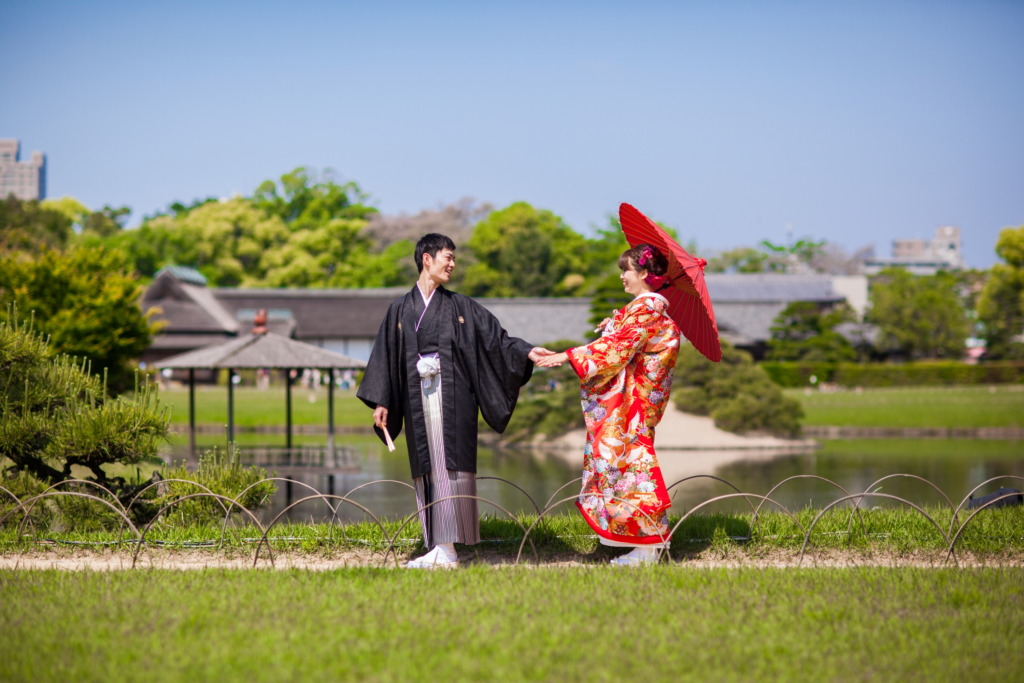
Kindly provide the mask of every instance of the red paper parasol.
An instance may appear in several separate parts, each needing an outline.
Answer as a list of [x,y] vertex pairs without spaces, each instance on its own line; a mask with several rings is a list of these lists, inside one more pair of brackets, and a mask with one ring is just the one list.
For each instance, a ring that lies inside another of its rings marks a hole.
[[655,223],[629,204],[622,203],[619,211],[621,227],[631,247],[645,242],[654,246],[665,254],[669,262],[667,276],[670,286],[660,292],[669,300],[669,315],[677,322],[683,335],[709,360],[717,362],[722,358],[719,336],[712,305],[705,281],[703,271],[706,261],[690,255]]

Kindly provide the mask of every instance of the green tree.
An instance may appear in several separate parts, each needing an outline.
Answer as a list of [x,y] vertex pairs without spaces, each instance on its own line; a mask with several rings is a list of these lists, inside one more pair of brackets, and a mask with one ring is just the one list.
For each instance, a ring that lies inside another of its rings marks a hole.
[[126,206],[114,207],[108,205],[97,211],[88,213],[82,218],[81,227],[83,233],[94,235],[101,238],[109,237],[123,230],[124,225],[131,213],[130,208]]
[[783,245],[775,244],[768,240],[763,240],[759,243],[765,250],[781,258],[769,260],[768,265],[770,270],[784,272],[796,272],[802,267],[810,268],[810,264],[822,251],[826,241],[815,241],[808,238],[803,238],[790,245]]
[[996,246],[996,252],[1005,263],[996,263],[990,271],[977,303],[977,311],[987,343],[986,358],[996,360],[1011,359],[1015,360],[1024,359],[1024,226],[1014,228],[1007,228],[1001,231]]
[[188,205],[173,203],[168,212],[146,220],[140,228],[110,234],[105,244],[125,250],[143,275],[149,278],[166,265],[189,265],[201,271],[213,286],[344,287],[392,284],[409,269],[387,259],[406,249],[401,246],[386,255],[376,251],[367,231],[368,219],[376,210],[361,203],[367,198],[355,183],[337,184],[329,171],[321,177],[303,167],[283,175],[279,181],[265,180],[250,198],[238,197],[222,201],[207,199]]
[[843,362],[856,360],[857,354],[853,346],[843,335],[836,331],[836,327],[843,323],[855,321],[856,316],[848,305],[842,304],[830,310],[822,310],[821,306],[813,302],[797,301],[791,303],[777,316],[771,329],[772,337],[769,343],[768,359],[780,361]]
[[33,200],[21,200],[9,194],[8,197],[0,201],[0,251],[13,250],[33,252],[50,248],[63,248],[68,242],[73,234],[73,220],[60,208]]
[[765,252],[752,247],[741,247],[728,250],[708,259],[707,272],[761,273],[771,269],[769,265],[772,260],[771,256]]
[[45,209],[57,211],[67,217],[71,224],[81,227],[84,220],[91,212],[85,205],[75,198],[68,196],[64,196],[56,199],[45,199],[39,204]]
[[50,485],[76,477],[75,466],[85,468],[89,473],[87,478],[108,488],[126,504],[137,490],[120,477],[112,476],[107,469],[110,464],[132,465],[156,456],[158,445],[168,434],[169,413],[158,406],[153,392],[145,385],[131,398],[110,399],[101,380],[87,371],[86,365],[63,354],[56,355],[41,335],[26,324],[17,324],[9,310],[7,322],[0,322],[0,458],[6,458],[12,463],[3,474],[8,477],[24,472]]
[[865,321],[878,326],[879,334],[876,345],[880,351],[909,359],[959,358],[963,355],[965,343],[970,331],[970,323],[958,289],[959,280],[954,274],[943,272],[930,276],[916,276],[901,268],[888,268],[873,278],[870,289],[871,306]]
[[717,428],[736,433],[760,432],[785,437],[799,436],[803,412],[799,401],[785,396],[761,367],[754,364],[749,354],[722,340],[722,362],[713,363],[705,358],[689,344],[683,345],[678,358],[672,395],[676,407],[685,412],[713,417]]
[[587,261],[586,240],[550,211],[537,209],[524,202],[518,202],[491,214],[477,226],[467,246],[477,261],[465,269],[461,290],[473,296],[570,296],[584,294],[590,265]]
[[283,174],[277,182],[269,180],[263,182],[255,192],[251,200],[253,205],[270,215],[279,217],[294,230],[320,226],[333,219],[368,219],[377,210],[363,204],[368,198],[354,181],[340,185],[335,181],[333,172],[329,169],[320,174],[305,167],[299,167],[288,173]]
[[[110,390],[117,393],[133,387],[134,362],[150,344],[152,332],[149,322],[137,305],[143,290],[123,253],[99,248],[73,248],[66,252],[47,250],[38,254],[14,253],[0,254],[0,301],[14,305],[25,315],[33,315],[37,331],[48,336],[53,351],[87,359],[94,374],[107,376]],[[0,321],[8,316],[0,312]]]

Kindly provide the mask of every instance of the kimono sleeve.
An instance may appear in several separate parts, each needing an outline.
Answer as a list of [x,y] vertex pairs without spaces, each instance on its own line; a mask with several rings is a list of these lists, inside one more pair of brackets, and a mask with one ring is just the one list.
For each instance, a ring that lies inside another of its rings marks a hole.
[[645,346],[650,336],[650,329],[646,323],[643,306],[635,306],[627,310],[614,332],[599,338],[590,344],[569,349],[567,353],[570,364],[583,382],[599,385],[615,377]]
[[[387,425],[390,436],[395,440],[401,431],[404,413],[402,353],[400,339],[397,329],[400,308],[392,304],[379,329],[361,382],[356,394],[370,409],[381,405],[388,409]],[[383,432],[375,426],[374,430],[380,438],[384,440]]]
[[507,426],[517,402],[520,388],[531,378],[534,365],[528,358],[532,345],[522,339],[509,335],[494,315],[472,300],[464,298],[466,308],[472,311],[474,337],[471,350],[473,360],[467,359],[468,369],[482,416],[489,426],[501,434]]

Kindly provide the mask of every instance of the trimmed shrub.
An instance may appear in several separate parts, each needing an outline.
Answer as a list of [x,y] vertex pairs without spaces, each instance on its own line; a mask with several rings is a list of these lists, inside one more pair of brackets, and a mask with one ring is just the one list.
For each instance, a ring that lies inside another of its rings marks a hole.
[[[272,476],[263,468],[241,465],[237,451],[221,452],[215,449],[200,455],[197,470],[189,471],[184,463],[163,471],[164,479],[181,479],[200,484],[214,493],[233,499],[245,491],[238,503],[252,512],[268,504],[277,489],[274,482],[255,483]],[[170,524],[185,526],[218,522],[224,519],[227,502],[209,496],[193,498],[171,507],[163,521]],[[179,481],[167,481],[161,489],[161,496],[154,502],[160,507],[191,494],[206,492],[202,488]],[[240,511],[236,506],[233,511],[237,515]]]
[[786,437],[798,437],[803,410],[798,400],[784,396],[762,367],[753,364],[750,355],[722,342],[723,357],[720,363],[711,363],[690,345],[683,346],[677,363],[673,401],[680,410],[694,414],[711,416],[720,429],[736,433],[760,432]]

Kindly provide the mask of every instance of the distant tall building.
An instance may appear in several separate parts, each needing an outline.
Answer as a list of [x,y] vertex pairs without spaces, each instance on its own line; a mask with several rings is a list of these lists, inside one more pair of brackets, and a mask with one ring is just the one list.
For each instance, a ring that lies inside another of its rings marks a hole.
[[864,264],[865,273],[874,274],[887,267],[902,267],[912,273],[922,275],[931,275],[940,270],[962,270],[965,266],[962,251],[960,228],[953,226],[936,227],[934,238],[930,241],[919,239],[908,239],[894,240],[892,244],[892,259],[875,258],[866,260]]
[[33,151],[30,161],[20,161],[20,142],[15,139],[0,139],[0,200],[12,194],[16,197],[23,200],[41,200],[46,198],[46,162],[45,155],[38,151]]

